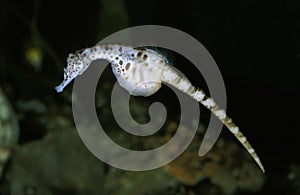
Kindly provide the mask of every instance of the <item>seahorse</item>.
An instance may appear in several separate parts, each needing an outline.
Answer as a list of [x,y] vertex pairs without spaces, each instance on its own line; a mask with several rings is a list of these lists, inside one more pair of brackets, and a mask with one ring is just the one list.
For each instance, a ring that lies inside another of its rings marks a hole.
[[239,129],[239,128],[226,113],[224,109],[220,108],[213,99],[205,95],[204,91],[193,86],[189,80],[169,65],[165,57],[158,52],[153,50],[146,50],[118,44],[97,44],[95,46],[81,50],[69,55],[67,59],[67,66],[64,70],[64,79],[62,83],[54,89],[61,93],[65,87],[75,78],[86,70],[94,60],[101,59],[107,60],[111,64],[112,70],[118,81],[121,87],[127,90],[131,95],[138,96],[142,96],[146,97],[151,95],[158,91],[161,87],[162,82],[170,84],[199,102],[212,112],[222,122],[247,150],[263,172],[265,172],[264,168],[257,154],[247,139]]

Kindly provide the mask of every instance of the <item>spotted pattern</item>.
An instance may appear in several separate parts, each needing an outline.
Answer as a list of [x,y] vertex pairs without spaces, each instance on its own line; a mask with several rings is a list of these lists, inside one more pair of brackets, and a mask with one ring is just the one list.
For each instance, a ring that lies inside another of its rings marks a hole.
[[161,86],[161,81],[172,85],[202,104],[218,117],[248,151],[264,173],[264,168],[256,153],[253,148],[239,129],[227,115],[225,111],[218,106],[212,98],[207,97],[201,89],[197,89],[191,84],[189,80],[181,75],[174,69],[170,66],[164,56],[153,50],[146,50],[136,49],[129,46],[114,44],[105,44],[103,45],[99,45],[79,51],[75,52],[75,54],[70,54],[67,60],[68,65],[64,72],[64,80],[60,85],[56,87],[57,92],[61,92],[68,83],[81,74],[88,68],[92,61],[99,59],[103,59],[108,60],[111,64],[112,70],[118,80],[119,84],[131,94],[141,96],[148,96],[154,94]]

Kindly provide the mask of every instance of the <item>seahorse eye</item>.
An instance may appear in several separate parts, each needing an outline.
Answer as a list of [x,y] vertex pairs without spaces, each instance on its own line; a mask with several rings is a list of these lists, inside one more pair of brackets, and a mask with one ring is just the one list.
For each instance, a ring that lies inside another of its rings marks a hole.
[[75,67],[77,68],[80,67],[80,69],[83,65],[84,64],[80,61],[77,62]]

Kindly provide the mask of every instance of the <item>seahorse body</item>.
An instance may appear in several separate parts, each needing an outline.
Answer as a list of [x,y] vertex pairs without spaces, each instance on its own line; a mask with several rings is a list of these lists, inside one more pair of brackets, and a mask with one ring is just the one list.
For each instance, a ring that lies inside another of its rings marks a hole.
[[155,93],[161,87],[161,83],[164,82],[170,84],[202,104],[218,117],[223,123],[235,136],[247,150],[259,166],[264,173],[265,170],[258,156],[246,138],[239,129],[226,114],[225,110],[219,107],[212,98],[206,96],[204,92],[200,89],[195,88],[187,78],[181,75],[167,63],[164,57],[155,51],[138,49],[128,46],[113,44],[104,44],[102,45],[97,45],[93,47],[84,49],[82,52],[76,52],[75,55],[70,54],[67,60],[68,65],[64,70],[64,80],[60,85],[56,87],[57,92],[61,92],[68,83],[81,74],[88,68],[92,61],[99,59],[105,59],[111,63],[112,70],[121,86],[127,90],[131,95],[140,96],[149,96]]

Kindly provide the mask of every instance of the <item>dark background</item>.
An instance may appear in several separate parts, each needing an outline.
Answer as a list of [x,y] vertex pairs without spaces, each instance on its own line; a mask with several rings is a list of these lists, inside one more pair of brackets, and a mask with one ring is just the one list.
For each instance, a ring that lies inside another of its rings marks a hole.
[[[14,109],[18,113],[17,101],[23,100],[38,99],[46,105],[62,106],[67,104],[71,106],[61,95],[55,92],[54,87],[62,81],[62,69],[65,65],[65,60],[68,54],[82,48],[96,44],[103,37],[118,30],[131,26],[151,24],[169,26],[183,31],[191,35],[203,44],[216,61],[223,76],[226,87],[228,98],[227,111],[243,128],[245,133],[255,147],[265,166],[267,180],[260,194],[289,194],[287,175],[290,165],[300,163],[299,150],[300,127],[299,123],[300,49],[300,12],[299,1],[260,1],[256,0],[212,1],[193,0],[183,1],[165,1],[159,0],[145,1],[129,0],[124,2],[127,18],[121,18],[117,8],[109,10],[103,5],[110,1],[93,0],[77,1],[14,1],[2,0],[0,10],[0,85],[8,97]],[[27,116],[20,120],[20,145],[45,136],[46,132],[24,132],[35,120],[34,116]],[[29,48],[37,48],[41,53],[43,60],[36,66],[32,65],[30,61],[25,55]],[[206,87],[189,68],[181,68],[196,86]],[[175,54],[170,54],[175,64],[181,59]]]

